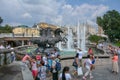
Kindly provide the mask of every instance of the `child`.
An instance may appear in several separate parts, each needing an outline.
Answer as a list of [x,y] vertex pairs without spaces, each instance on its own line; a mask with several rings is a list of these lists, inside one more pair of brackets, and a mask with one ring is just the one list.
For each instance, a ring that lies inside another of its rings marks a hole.
[[94,54],[89,55],[92,57],[92,65],[93,63],[92,69],[95,69],[95,59]]
[[39,65],[41,60],[41,56],[39,52],[36,56],[37,67]]
[[37,64],[35,59],[34,57],[31,61],[32,71],[32,73],[34,80],[36,79],[38,72],[37,68]]

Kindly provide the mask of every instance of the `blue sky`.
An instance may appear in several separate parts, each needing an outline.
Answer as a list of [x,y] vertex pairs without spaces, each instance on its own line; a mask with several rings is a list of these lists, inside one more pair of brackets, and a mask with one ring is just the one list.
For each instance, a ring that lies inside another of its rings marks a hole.
[[116,10],[120,12],[120,5],[119,7],[120,0],[0,0],[0,15],[3,19],[5,21],[1,24],[3,25],[7,24],[14,25],[26,25],[31,26],[36,23],[45,22],[52,24],[59,25],[67,25],[72,26],[77,25],[78,19],[82,24],[82,22],[86,22],[92,25],[96,25],[96,18],[97,16],[101,16],[106,13],[106,11],[115,9]]
[[117,10],[120,12],[120,7],[119,9],[120,5],[119,7],[120,0],[66,0],[68,4],[70,4],[74,6],[79,5],[83,5],[81,4],[87,3],[93,5],[98,5],[102,4],[108,6],[109,6],[110,10],[116,9]]

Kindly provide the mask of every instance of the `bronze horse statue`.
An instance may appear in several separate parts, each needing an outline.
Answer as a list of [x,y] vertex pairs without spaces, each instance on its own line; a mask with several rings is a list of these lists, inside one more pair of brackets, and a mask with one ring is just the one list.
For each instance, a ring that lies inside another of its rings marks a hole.
[[59,28],[58,28],[55,30],[51,29],[53,28],[48,27],[46,28],[40,29],[40,37],[38,38],[33,38],[32,43],[33,41],[33,43],[38,45],[38,47],[42,49],[42,52],[46,52],[44,51],[47,50],[51,48],[54,48],[56,43],[61,42],[59,41],[64,42],[68,41],[67,40],[65,37],[61,37],[61,33],[63,33],[63,31]]
[[63,31],[59,28],[57,28],[54,32],[54,34],[55,36],[48,39],[48,44],[52,47],[54,47],[56,43],[60,42],[61,41],[67,42],[65,41],[67,41],[65,37],[61,37],[61,33],[63,33]]
[[31,42],[34,44],[37,44],[39,46],[37,47],[41,47],[45,48],[46,47],[47,37],[46,39],[47,32],[46,34],[47,29],[40,29],[40,37],[36,38],[32,38]]

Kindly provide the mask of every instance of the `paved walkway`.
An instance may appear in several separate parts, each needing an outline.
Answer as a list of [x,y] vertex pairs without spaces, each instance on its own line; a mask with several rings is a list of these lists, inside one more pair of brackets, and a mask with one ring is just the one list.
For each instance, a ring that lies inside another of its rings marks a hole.
[[[110,58],[105,58],[107,59],[96,59],[96,63],[95,66],[96,64],[95,69],[93,72],[93,74],[94,78],[92,79],[91,80],[120,80],[120,74],[116,74],[112,73],[111,68],[112,67],[111,60]],[[73,78],[72,80],[82,80],[82,76],[76,76],[72,75],[73,71],[74,71],[74,67],[72,65],[73,60],[62,60],[61,63],[62,63],[62,67],[67,66],[71,67],[70,68],[70,72]],[[85,73],[85,68],[83,68],[83,73]],[[120,58],[119,60],[119,69],[120,67]],[[89,78],[86,80],[90,80]],[[49,78],[48,80],[50,80]]]

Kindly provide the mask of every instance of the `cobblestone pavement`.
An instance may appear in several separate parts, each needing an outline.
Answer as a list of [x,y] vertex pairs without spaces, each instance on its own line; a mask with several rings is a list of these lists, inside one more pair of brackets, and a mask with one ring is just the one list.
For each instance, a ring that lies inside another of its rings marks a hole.
[[[88,76],[87,80],[120,80],[120,73],[117,74],[113,73],[112,74],[111,67],[112,67],[111,60],[112,59],[109,58],[105,59],[96,59],[95,70],[94,69],[92,73],[94,77],[93,79],[89,79],[89,78]],[[82,80],[82,76],[73,75],[72,72],[73,74],[74,68],[72,65],[73,60],[62,60],[61,63],[62,63],[62,67],[67,66],[71,67],[70,68],[70,72],[73,78],[72,80]],[[83,66],[83,73],[85,73],[85,69],[86,70]],[[119,60],[119,69],[120,67],[120,58]],[[51,79],[46,79],[49,80]]]

